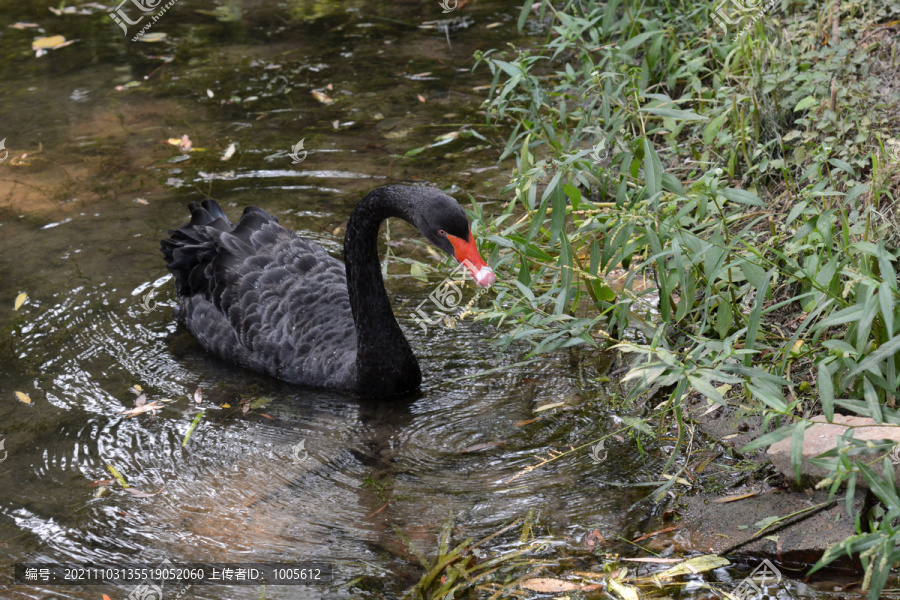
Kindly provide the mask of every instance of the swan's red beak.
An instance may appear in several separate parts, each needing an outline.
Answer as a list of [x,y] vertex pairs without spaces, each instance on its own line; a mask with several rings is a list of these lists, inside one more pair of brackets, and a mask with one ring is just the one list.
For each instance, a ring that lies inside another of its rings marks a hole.
[[468,235],[468,240],[464,240],[451,234],[446,235],[453,247],[455,252],[455,258],[469,269],[478,285],[484,287],[489,287],[494,284],[496,280],[496,276],[482,258],[476,246],[471,230]]

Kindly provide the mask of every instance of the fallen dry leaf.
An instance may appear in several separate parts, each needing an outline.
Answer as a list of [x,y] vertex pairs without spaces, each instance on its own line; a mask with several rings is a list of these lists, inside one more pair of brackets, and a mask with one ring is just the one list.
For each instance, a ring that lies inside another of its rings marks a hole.
[[540,406],[533,410],[535,413],[544,411],[548,410],[565,405],[565,402],[554,402],[556,403],[551,403]]
[[661,564],[678,563],[683,562],[683,559],[677,558],[660,558],[648,557],[646,558],[641,557],[637,558],[622,558],[619,560],[633,562],[656,563]]
[[148,412],[152,412],[155,413],[163,407],[158,401],[154,401],[144,405],[118,413],[121,415],[125,415],[129,417],[134,416]]
[[115,479],[108,479],[104,480],[100,480],[92,481],[89,485],[88,487],[97,487],[103,485],[107,485],[116,481]]
[[322,92],[313,90],[312,93],[315,99],[324,104],[330,104],[334,102],[329,96]]
[[28,395],[20,391],[16,391],[15,394],[20,401],[24,403],[28,404],[32,403],[32,401]]
[[758,492],[754,491],[749,493],[727,496],[713,500],[713,503],[727,503],[737,501],[751,497],[756,495]]
[[673,526],[648,533],[637,538],[631,541],[632,543],[636,543],[643,540],[658,534],[663,533],[674,531],[683,528],[683,526]]
[[199,385],[198,387],[193,394],[193,396],[195,403],[199,404],[201,403],[203,398],[202,389]]
[[531,591],[544,593],[572,591],[580,590],[582,586],[578,584],[558,579],[550,578],[531,578],[522,583],[522,587]]
[[20,293],[16,298],[14,304],[14,311],[18,311],[20,307],[24,304],[28,297],[27,293]]
[[163,32],[152,32],[144,35],[137,39],[139,42],[150,43],[155,43],[164,41],[167,38],[167,34]]
[[420,102],[425,103],[426,103],[426,100],[424,96],[420,94],[417,94],[417,97]]
[[17,29],[22,30],[30,28],[36,28],[41,27],[37,24],[33,23],[20,22],[11,25],[8,27]]
[[129,487],[124,490],[130,493],[136,497],[151,497],[159,494],[163,492],[166,486],[163,486],[159,491],[155,492],[145,492]]
[[221,158],[222,161],[226,161],[230,159],[234,155],[236,148],[236,143],[231,143],[226,150]]

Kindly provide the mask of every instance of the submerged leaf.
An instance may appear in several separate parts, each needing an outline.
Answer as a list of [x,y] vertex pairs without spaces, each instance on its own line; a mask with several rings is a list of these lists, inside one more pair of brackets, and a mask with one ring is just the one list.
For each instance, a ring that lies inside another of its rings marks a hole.
[[149,412],[155,413],[163,407],[158,401],[154,401],[119,413],[118,414],[130,417]]
[[324,104],[330,104],[334,102],[328,95],[322,92],[315,90],[311,92],[315,99]]
[[226,150],[223,155],[221,159],[222,161],[226,161],[230,159],[234,155],[236,148],[236,143],[231,143]]
[[167,34],[164,32],[150,32],[152,33],[147,33],[139,38],[137,41],[147,43],[155,43],[164,41],[167,37]]

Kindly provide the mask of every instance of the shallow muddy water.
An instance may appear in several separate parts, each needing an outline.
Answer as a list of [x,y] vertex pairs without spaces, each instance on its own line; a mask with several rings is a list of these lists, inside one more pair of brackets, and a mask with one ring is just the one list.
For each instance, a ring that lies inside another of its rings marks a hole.
[[[425,380],[420,392],[400,401],[374,402],[286,385],[210,358],[172,319],[173,293],[158,242],[188,217],[186,203],[214,197],[234,219],[246,204],[260,206],[338,255],[347,216],[363,193],[385,183],[421,183],[443,188],[467,205],[469,193],[490,211],[500,205],[508,166],[496,166],[497,148],[465,134],[406,159],[403,155],[449,133],[473,130],[499,142],[476,113],[490,83],[486,69],[471,73],[473,50],[502,47],[513,38],[521,2],[474,2],[447,16],[436,2],[224,2],[178,1],[145,34],[167,34],[156,42],[133,42],[100,6],[87,3],[56,16],[56,2],[17,3],[0,0],[0,136],[8,153],[0,167],[0,433],[7,456],[0,464],[0,582],[10,598],[124,598],[131,587],[52,587],[12,583],[12,564],[20,562],[268,562],[327,561],[335,565],[335,582],[324,587],[269,587],[268,598],[396,597],[422,574],[397,531],[430,556],[441,524],[453,516],[453,540],[485,536],[534,510],[543,534],[578,547],[586,530],[633,537],[660,517],[638,503],[649,488],[629,484],[655,479],[672,448],[626,438],[608,444],[602,461],[585,448],[535,470],[523,471],[554,451],[566,451],[622,425],[614,391],[595,381],[608,370],[610,358],[590,351],[520,364],[521,352],[502,352],[489,343],[493,329],[469,320],[425,334],[413,320],[413,310],[453,268],[432,258],[422,245],[405,239],[411,229],[392,224],[388,286],[397,315],[420,360]],[[259,587],[205,586],[188,591],[195,598],[260,598]],[[157,414],[121,415],[135,406],[134,385],[164,406]],[[397,255],[435,264],[429,283],[413,279]],[[58,35],[73,43],[36,56],[33,40]],[[98,497],[96,482],[113,478],[110,466],[140,494],[129,493],[113,479],[108,496]],[[167,142],[190,138],[191,153]],[[184,445],[184,439],[200,410],[206,411]],[[16,312],[12,304],[21,292],[28,298]],[[456,17],[444,30],[432,21]],[[198,385],[203,391],[200,405],[191,398]],[[501,546],[519,539],[514,535],[495,540]]]

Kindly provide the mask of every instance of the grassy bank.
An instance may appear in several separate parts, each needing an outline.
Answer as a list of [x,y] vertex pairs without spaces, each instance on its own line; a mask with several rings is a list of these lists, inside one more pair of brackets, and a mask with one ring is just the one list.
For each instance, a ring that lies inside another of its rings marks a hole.
[[[577,345],[614,345],[636,358],[627,377],[634,400],[652,389],[666,390],[668,419],[684,432],[682,404],[692,395],[703,395],[710,403],[735,405],[763,419],[768,432],[744,450],[752,450],[791,436],[795,469],[799,469],[799,449],[810,416],[840,411],[900,425],[900,294],[898,290],[900,157],[898,4],[853,0],[841,3],[781,2],[741,12],[730,4],[715,15],[716,3],[615,0],[550,3],[524,4],[518,26],[543,28],[547,42],[539,47],[492,50],[476,57],[495,76],[485,114],[501,136],[502,158],[515,157],[516,166],[507,191],[514,197],[501,214],[486,219],[488,249],[502,274],[494,306],[479,317],[503,324],[505,345],[521,339],[539,354]],[[842,481],[864,477],[882,503],[881,512],[858,518],[859,534],[828,553],[823,564],[848,551],[862,556],[870,598],[877,598],[899,553],[900,534],[892,526],[900,505],[889,467],[881,478],[870,467],[890,446],[862,444],[848,438],[824,460],[833,472],[825,483],[834,492]]]

